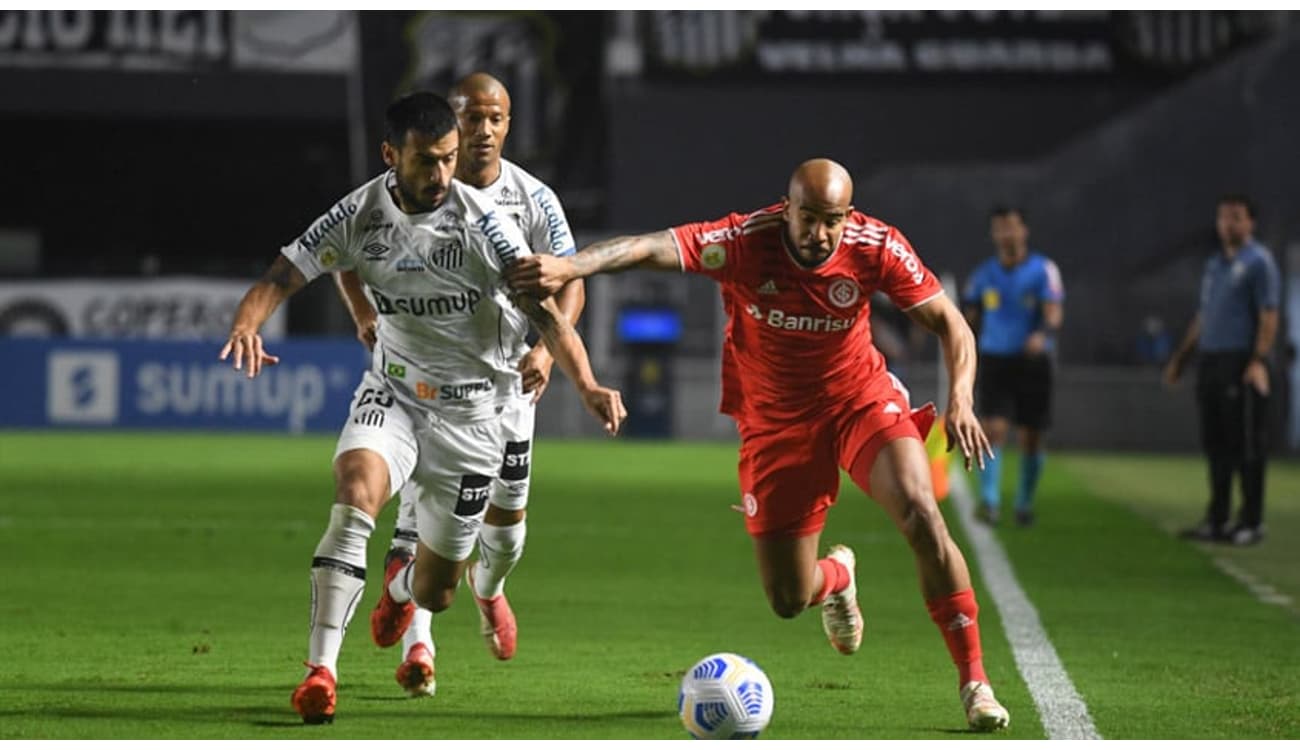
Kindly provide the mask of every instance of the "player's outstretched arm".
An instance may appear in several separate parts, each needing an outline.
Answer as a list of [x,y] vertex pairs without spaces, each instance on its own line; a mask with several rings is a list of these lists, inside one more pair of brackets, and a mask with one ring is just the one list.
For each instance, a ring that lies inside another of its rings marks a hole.
[[956,444],[962,452],[967,471],[976,463],[983,469],[985,456],[992,457],[993,453],[990,443],[973,411],[973,390],[977,361],[975,340],[970,328],[961,313],[946,295],[941,295],[907,311],[911,318],[939,337],[943,351],[950,384],[945,423],[948,433],[948,451]]
[[608,435],[616,434],[627,415],[619,391],[602,387],[596,380],[590,366],[588,355],[581,339],[571,324],[560,312],[553,299],[538,300],[531,295],[521,294],[516,297],[516,303],[537,329],[543,341],[554,356],[557,363],[575,385],[588,411],[601,420]]
[[363,284],[355,271],[350,270],[335,272],[333,275],[336,287],[355,325],[357,338],[369,350],[373,351],[377,338],[377,313],[364,292]]
[[616,272],[632,268],[681,271],[682,267],[680,257],[671,231],[664,230],[641,235],[618,237],[591,244],[572,256],[561,258],[545,255],[534,255],[522,259],[506,270],[505,277],[514,290],[544,297],[555,293],[569,280],[599,273]]
[[234,369],[241,370],[246,358],[248,378],[255,377],[263,367],[278,363],[279,358],[266,352],[259,331],[261,326],[280,304],[307,283],[305,276],[282,254],[275,261],[260,280],[251,287],[242,299],[236,311],[229,338],[219,354],[219,359],[223,361],[233,354]]

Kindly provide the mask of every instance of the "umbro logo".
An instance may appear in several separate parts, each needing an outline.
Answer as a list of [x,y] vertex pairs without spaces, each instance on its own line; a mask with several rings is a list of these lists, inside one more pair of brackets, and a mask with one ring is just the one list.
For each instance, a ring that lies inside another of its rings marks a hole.
[[757,290],[759,294],[770,295],[774,295],[780,293],[774,281],[770,279],[759,286]]

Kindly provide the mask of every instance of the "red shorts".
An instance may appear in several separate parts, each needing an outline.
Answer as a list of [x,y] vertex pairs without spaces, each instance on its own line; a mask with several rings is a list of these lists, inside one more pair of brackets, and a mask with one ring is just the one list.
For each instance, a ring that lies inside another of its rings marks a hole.
[[922,440],[934,418],[934,407],[930,403],[912,412],[903,398],[902,407],[894,401],[874,401],[864,406],[832,412],[816,420],[777,426],[738,425],[741,438],[739,477],[747,531],[752,536],[778,536],[798,537],[820,532],[824,526],[827,509],[836,502],[841,468],[847,471],[857,462],[865,461],[868,467],[886,443],[906,436]]

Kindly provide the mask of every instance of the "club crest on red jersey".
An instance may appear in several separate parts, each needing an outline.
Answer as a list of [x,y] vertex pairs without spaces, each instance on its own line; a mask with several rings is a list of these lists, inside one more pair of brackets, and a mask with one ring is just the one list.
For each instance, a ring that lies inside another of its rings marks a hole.
[[856,304],[860,297],[860,290],[857,284],[850,279],[842,277],[833,280],[828,289],[828,300],[837,307],[846,308]]

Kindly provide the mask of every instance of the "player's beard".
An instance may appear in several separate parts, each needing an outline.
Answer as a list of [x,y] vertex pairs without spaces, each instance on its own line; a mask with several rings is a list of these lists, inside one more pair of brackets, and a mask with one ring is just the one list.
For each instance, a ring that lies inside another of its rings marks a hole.
[[820,263],[828,258],[831,253],[830,249],[814,245],[802,245],[798,247],[801,261],[809,265],[814,265]]
[[[432,211],[438,207],[446,197],[446,190],[445,186],[436,198],[429,192],[415,190],[399,178],[396,185],[404,203],[411,207],[415,213],[426,213]],[[429,189],[435,186],[430,184]]]

